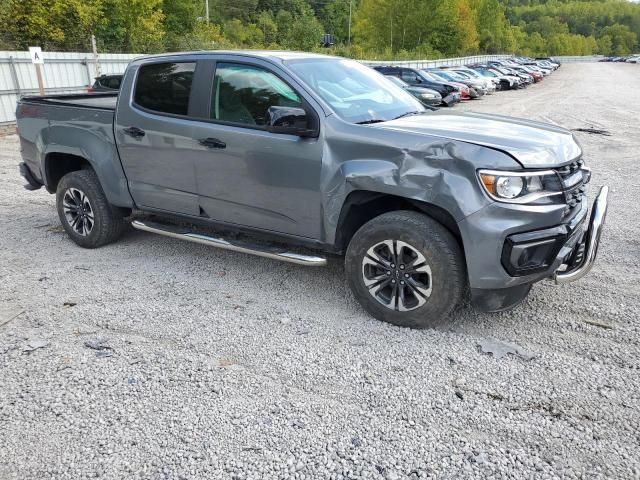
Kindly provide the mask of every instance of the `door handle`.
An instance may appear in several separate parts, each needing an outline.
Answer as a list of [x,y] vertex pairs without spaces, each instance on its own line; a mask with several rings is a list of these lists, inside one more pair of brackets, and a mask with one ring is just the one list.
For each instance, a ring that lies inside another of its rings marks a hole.
[[133,126],[130,127],[122,129],[124,133],[134,138],[140,138],[145,136],[145,131],[137,127]]
[[211,148],[222,149],[226,148],[226,143],[218,139],[209,137],[204,139],[199,140],[199,143],[204,146],[208,148]]

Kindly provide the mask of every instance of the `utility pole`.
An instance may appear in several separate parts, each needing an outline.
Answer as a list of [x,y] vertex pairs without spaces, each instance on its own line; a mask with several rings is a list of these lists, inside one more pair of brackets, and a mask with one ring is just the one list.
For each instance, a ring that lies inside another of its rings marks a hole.
[[91,36],[92,51],[93,53],[94,63],[95,73],[96,77],[102,76],[101,75],[101,68],[98,55],[97,50],[95,35],[93,33]]
[[209,0],[205,0],[205,15],[206,23],[209,23]]
[[352,11],[352,0],[349,0],[349,15],[348,34],[348,44],[350,47],[351,43],[351,31]]

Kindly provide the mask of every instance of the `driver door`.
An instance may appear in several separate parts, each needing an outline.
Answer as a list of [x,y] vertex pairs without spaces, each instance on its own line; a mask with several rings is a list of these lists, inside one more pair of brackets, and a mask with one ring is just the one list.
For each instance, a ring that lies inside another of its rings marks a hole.
[[303,107],[310,114],[315,114],[295,89],[279,75],[266,66],[253,63],[218,61],[215,66],[211,91],[209,118],[193,123],[193,136],[204,144],[195,162],[196,178],[201,214],[217,221],[303,237],[320,238],[321,224],[320,174],[322,163],[322,140],[318,138],[303,138],[295,135],[272,133],[266,130],[267,110],[272,106]]

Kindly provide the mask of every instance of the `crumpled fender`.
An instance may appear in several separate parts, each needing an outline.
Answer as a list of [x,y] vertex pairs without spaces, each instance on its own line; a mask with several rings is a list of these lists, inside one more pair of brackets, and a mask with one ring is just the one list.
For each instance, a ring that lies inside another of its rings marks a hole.
[[[321,184],[325,241],[330,244],[334,241],[342,208],[349,194],[355,191],[361,190],[393,195],[434,205],[445,210],[458,222],[491,202],[481,190],[476,174],[477,168],[519,168],[518,163],[505,153],[483,146],[439,137],[379,129],[358,125],[350,125],[335,119],[336,125],[328,118],[326,123]],[[332,132],[331,127],[340,127],[340,132]]]

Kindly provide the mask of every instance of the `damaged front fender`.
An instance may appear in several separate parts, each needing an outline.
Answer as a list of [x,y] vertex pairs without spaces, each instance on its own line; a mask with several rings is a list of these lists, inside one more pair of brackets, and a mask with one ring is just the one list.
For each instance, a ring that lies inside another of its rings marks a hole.
[[326,122],[321,185],[325,242],[334,244],[342,208],[348,195],[356,190],[392,195],[433,205],[445,210],[457,222],[491,203],[481,190],[476,175],[477,168],[517,168],[518,164],[509,156],[497,150],[456,140],[395,130],[380,129],[370,126],[352,125],[330,117]]

